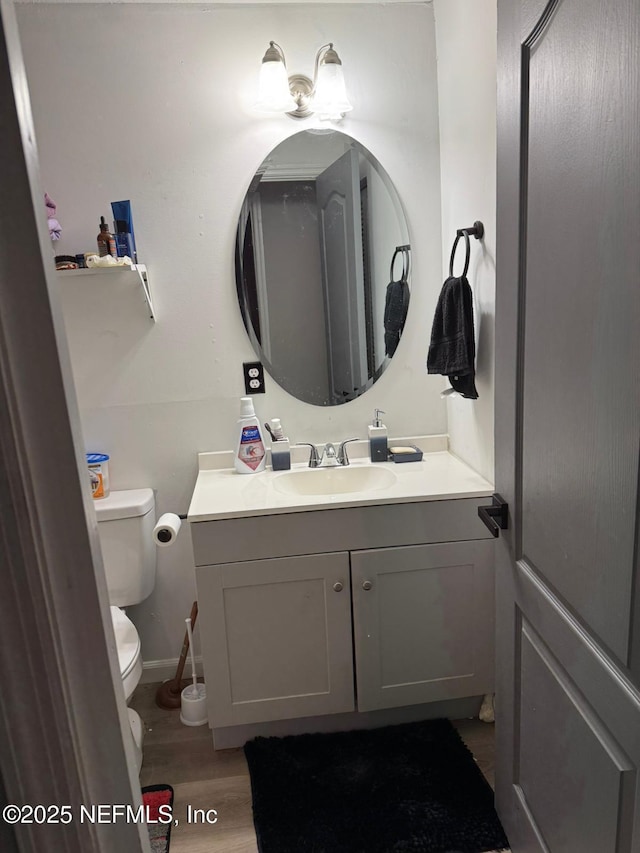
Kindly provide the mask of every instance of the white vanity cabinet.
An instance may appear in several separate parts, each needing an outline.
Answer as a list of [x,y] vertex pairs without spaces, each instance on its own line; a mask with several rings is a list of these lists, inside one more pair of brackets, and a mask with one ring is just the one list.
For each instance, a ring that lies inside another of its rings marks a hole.
[[210,724],[215,729],[348,712],[365,712],[482,695],[493,690],[493,539],[476,514],[486,497],[313,511],[191,523],[196,565],[200,625]]
[[477,695],[490,691],[493,681],[493,541],[474,541],[361,551],[351,554],[354,640],[358,705],[361,712]]
[[349,566],[349,555],[345,552],[260,560],[201,567],[197,573],[200,621],[208,689],[210,719],[219,727],[351,711],[355,708],[354,693]]

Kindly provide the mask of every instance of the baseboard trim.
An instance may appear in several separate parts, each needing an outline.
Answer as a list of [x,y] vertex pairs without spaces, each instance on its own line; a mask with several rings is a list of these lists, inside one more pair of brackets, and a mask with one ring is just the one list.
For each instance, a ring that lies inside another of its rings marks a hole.
[[[140,682],[142,684],[146,684],[166,681],[174,678],[178,664],[179,658],[172,659],[145,661],[143,663],[143,670]],[[196,656],[196,672],[199,677],[203,676],[202,656]],[[189,659],[185,666],[183,678],[191,678],[191,663]]]
[[445,700],[419,705],[365,712],[356,711],[339,714],[329,714],[319,717],[299,718],[227,727],[211,727],[215,750],[240,747],[248,740],[258,736],[268,737],[273,736],[280,737],[305,733],[365,729],[437,718],[462,719],[469,718],[477,718],[482,700],[482,696]]

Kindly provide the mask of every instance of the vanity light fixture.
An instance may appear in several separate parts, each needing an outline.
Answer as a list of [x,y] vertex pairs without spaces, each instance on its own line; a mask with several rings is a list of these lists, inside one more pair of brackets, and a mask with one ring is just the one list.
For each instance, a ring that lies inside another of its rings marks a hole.
[[259,83],[259,93],[256,109],[268,112],[283,112],[294,118],[305,118],[317,113],[320,119],[339,121],[353,107],[347,98],[341,61],[331,42],[322,46],[316,54],[313,80],[302,74],[287,75],[286,63],[283,50],[277,43],[271,41],[262,61]]

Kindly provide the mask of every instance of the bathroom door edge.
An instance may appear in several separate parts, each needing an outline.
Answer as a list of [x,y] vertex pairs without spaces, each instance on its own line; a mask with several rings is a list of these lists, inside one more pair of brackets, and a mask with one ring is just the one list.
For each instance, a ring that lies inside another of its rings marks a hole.
[[8,804],[69,807],[73,820],[56,824],[16,824],[14,840],[21,853],[55,848],[60,853],[150,853],[146,825],[133,823],[96,824],[78,819],[81,804],[140,804],[140,789],[132,754],[122,735],[128,722],[107,601],[94,513],[87,484],[82,485],[79,474],[83,452],[79,417],[63,327],[53,287],[53,259],[45,221],[32,116],[14,8],[10,0],[0,0],[0,113],[3,117],[0,156],[3,167],[3,202],[0,212],[0,564],[3,568],[0,601],[0,774]]

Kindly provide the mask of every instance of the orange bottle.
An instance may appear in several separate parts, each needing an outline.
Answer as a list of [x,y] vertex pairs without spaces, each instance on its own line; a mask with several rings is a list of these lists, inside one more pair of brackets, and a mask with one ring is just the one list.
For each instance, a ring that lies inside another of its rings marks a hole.
[[100,257],[110,255],[115,258],[117,257],[115,238],[109,231],[104,216],[102,216],[100,223],[100,232],[97,237],[98,252]]

